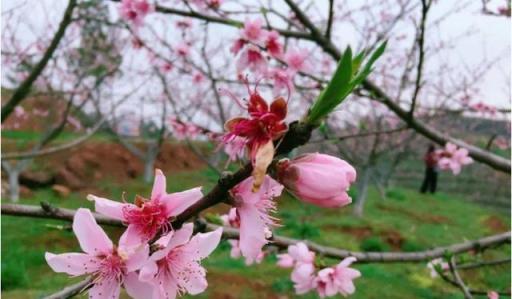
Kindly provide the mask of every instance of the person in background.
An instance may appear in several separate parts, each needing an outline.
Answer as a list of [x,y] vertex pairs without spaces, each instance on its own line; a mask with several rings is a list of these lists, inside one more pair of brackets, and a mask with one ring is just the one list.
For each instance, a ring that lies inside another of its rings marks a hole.
[[431,193],[435,193],[437,184],[438,169],[437,168],[438,161],[438,157],[436,153],[434,145],[430,144],[427,152],[424,157],[424,160],[426,168],[425,177],[422,185],[420,191],[421,193],[425,193],[428,189]]

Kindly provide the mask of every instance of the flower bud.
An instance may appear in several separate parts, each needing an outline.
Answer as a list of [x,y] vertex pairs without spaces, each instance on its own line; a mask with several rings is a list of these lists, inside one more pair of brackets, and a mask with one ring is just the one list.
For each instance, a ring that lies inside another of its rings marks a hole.
[[314,153],[303,155],[292,160],[283,159],[277,164],[278,172],[278,179],[289,190],[302,200],[318,206],[331,208],[336,207],[341,207],[351,203],[352,199],[348,196],[347,191],[350,186],[356,179],[356,171],[350,164],[345,161],[335,157],[323,154]]

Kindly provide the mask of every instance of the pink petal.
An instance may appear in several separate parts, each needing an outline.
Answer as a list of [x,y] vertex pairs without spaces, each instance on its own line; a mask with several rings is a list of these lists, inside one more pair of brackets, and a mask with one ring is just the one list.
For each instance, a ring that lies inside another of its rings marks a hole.
[[141,281],[148,282],[154,279],[156,274],[158,273],[158,267],[155,261],[150,260],[140,269],[139,274],[139,278]]
[[173,236],[170,239],[165,236],[158,240],[161,243],[163,243],[163,238],[166,238],[168,241],[164,248],[153,253],[150,258],[151,260],[156,261],[161,259],[166,256],[170,251],[176,247],[187,243],[192,235],[193,231],[193,223],[188,223],[184,225],[183,224],[182,228],[174,232]]
[[125,263],[126,263],[126,267],[128,272],[130,272],[135,271],[139,269],[147,262],[149,255],[149,247],[146,243],[138,248],[133,250],[130,251],[132,252],[128,252],[128,256],[129,256]]
[[288,254],[278,254],[277,256],[278,260],[277,265],[280,267],[285,268],[289,268],[293,267],[294,263],[294,259]]
[[106,216],[121,220],[125,220],[123,211],[123,207],[130,205],[115,201],[104,198],[99,197],[92,195],[87,195],[87,200],[94,201],[95,205],[95,211]]
[[344,259],[338,264],[337,268],[338,267],[347,267],[351,265],[353,263],[357,261],[358,260],[354,257],[348,257]]
[[187,265],[186,271],[181,271],[177,274],[173,273],[177,279],[178,285],[185,288],[189,294],[194,295],[201,293],[206,289],[208,285],[205,277],[206,273],[204,269],[200,265],[195,262],[192,262]]
[[120,283],[115,279],[109,279],[107,280],[100,280],[94,284],[92,288],[89,291],[89,299],[115,299],[119,298],[120,290]]
[[159,274],[153,282],[154,290],[152,299],[175,299],[178,291],[177,283],[175,279],[169,275],[165,274]]
[[265,224],[261,218],[256,207],[247,205],[238,208],[240,215],[240,248],[243,256],[245,257],[248,264],[252,264],[257,258],[262,248],[267,242],[265,235]]
[[230,256],[235,259],[240,257],[241,256],[241,252],[239,246],[239,241],[237,240],[228,240],[228,241],[231,246]]
[[214,231],[207,233],[199,233],[194,236],[190,241],[190,242],[183,246],[184,250],[189,252],[193,252],[193,260],[200,260],[205,258],[211,254],[218,245],[220,241],[222,234],[223,229],[219,228]]
[[201,187],[197,187],[186,191],[169,194],[162,197],[162,202],[166,207],[169,217],[176,216],[180,214],[203,197],[203,194],[201,190]]
[[301,280],[308,279],[314,272],[314,265],[312,264],[299,264],[292,272],[291,277],[292,281],[296,282]]
[[155,172],[155,178],[153,188],[151,194],[151,200],[156,199],[166,195],[166,178],[163,173],[160,169],[156,169]]
[[124,282],[124,286],[129,296],[135,299],[151,299],[153,292],[153,287],[148,283],[140,281],[136,273],[134,272],[128,274],[125,278]]
[[353,280],[345,280],[338,285],[340,293],[344,296],[350,295],[354,293],[355,291],[355,287],[353,282],[351,281]]
[[111,252],[113,248],[113,244],[101,227],[96,222],[92,214],[89,209],[79,208],[75,214],[72,227],[83,251],[87,253],[96,255],[100,253],[104,253],[106,254]]
[[312,263],[314,260],[314,253],[310,252],[306,244],[302,242],[300,242],[295,245],[290,245],[288,248],[288,252],[291,257],[297,261],[301,262]]
[[60,273],[66,273],[70,275],[77,276],[93,272],[97,269],[99,261],[94,257],[87,254],[79,253],[68,253],[56,255],[52,253],[46,252],[45,254],[45,258],[47,262],[53,271]]
[[135,225],[128,225],[127,229],[125,231],[120,238],[119,242],[119,246],[123,248],[130,248],[135,247],[145,242],[144,238],[145,238],[143,234],[141,233],[139,228]]

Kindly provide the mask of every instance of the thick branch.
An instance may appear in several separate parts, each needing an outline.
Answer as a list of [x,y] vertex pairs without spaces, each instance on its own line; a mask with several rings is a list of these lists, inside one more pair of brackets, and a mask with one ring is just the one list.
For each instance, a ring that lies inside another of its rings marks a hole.
[[53,55],[63,37],[68,26],[72,20],[72,14],[76,4],[76,0],[70,0],[66,9],[62,20],[57,31],[54,36],[48,48],[41,59],[29,75],[15,91],[7,103],[1,108],[1,122],[3,123],[7,117],[11,114],[14,109],[28,94],[32,85],[42,72]]
[[[429,261],[436,258],[443,257],[447,253],[457,254],[474,250],[480,250],[505,244],[510,243],[510,232],[507,232],[479,239],[431,249],[417,252],[358,252],[324,246],[308,241],[303,241],[308,244],[309,249],[327,257],[341,259],[352,256],[357,258],[359,263],[417,263]],[[47,204],[43,204],[43,207],[17,204],[1,204],[1,213],[4,215],[10,215],[52,219],[59,219],[68,221],[72,221],[74,216],[75,210],[53,207]],[[272,244],[283,249],[302,241],[282,236],[274,235],[271,240]],[[96,221],[100,224],[116,226],[123,226],[121,221],[107,217],[98,214],[94,214]],[[223,235],[227,238],[239,238],[239,230],[231,227],[223,227]],[[214,230],[220,227],[214,224],[208,223],[203,220],[198,220],[199,226],[204,227],[208,231]]]

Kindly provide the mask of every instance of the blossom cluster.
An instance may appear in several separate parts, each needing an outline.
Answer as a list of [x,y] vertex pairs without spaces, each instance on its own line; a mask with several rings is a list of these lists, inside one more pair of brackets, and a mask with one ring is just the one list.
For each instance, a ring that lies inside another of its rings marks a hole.
[[121,221],[126,224],[127,228],[120,238],[118,246],[115,246],[98,224],[90,210],[82,208],[75,213],[73,224],[73,230],[84,253],[68,253],[60,254],[46,253],[45,257],[47,262],[54,271],[75,276],[88,274],[92,276],[92,285],[89,291],[89,298],[118,298],[122,286],[130,296],[137,299],[163,299],[174,298],[179,294],[199,294],[207,288],[206,271],[200,264],[201,260],[209,256],[219,243],[222,233],[221,228],[209,233],[198,233],[193,236],[193,224],[189,223],[176,230],[171,227],[169,220],[179,215],[202,197],[201,188],[196,188],[181,192],[168,194],[166,190],[166,179],[161,171],[157,169],[154,184],[150,199],[137,196],[134,203],[123,203],[91,195],[87,198],[94,202],[96,212]]
[[438,156],[438,165],[440,169],[445,170],[451,170],[454,175],[458,175],[464,165],[471,164],[473,161],[469,154],[467,149],[458,147],[454,144],[449,142],[445,146],[445,148],[440,150],[436,151],[436,155]]
[[294,245],[289,245],[287,253],[278,255],[278,259],[277,266],[285,268],[293,268],[291,275],[291,279],[294,284],[294,287],[297,294],[303,294],[315,290],[321,298],[334,296],[339,293],[344,296],[352,295],[355,291],[354,280],[362,275],[358,270],[349,267],[352,263],[356,261],[356,257],[349,257],[344,259],[338,264],[334,266],[325,268],[318,270],[315,264],[315,253],[309,250],[305,243],[300,242]]
[[224,225],[240,229],[240,239],[231,241],[233,257],[243,256],[248,264],[261,261],[264,255],[262,249],[271,236],[271,230],[279,220],[269,214],[276,208],[275,198],[279,197],[285,188],[304,202],[322,207],[334,208],[344,206],[350,203],[351,199],[347,193],[350,186],[356,179],[356,171],[350,164],[336,157],[317,153],[310,153],[291,159],[283,159],[274,164],[274,175],[275,179],[268,175],[268,169],[272,162],[276,151],[275,142],[284,136],[288,129],[285,119],[287,112],[287,102],[281,97],[275,97],[270,106],[258,92],[256,88],[252,89],[248,88],[249,96],[246,103],[230,94],[234,101],[247,110],[248,117],[239,116],[227,121],[225,125],[226,133],[222,139],[225,147],[231,158],[242,158],[246,152],[253,167],[252,175],[230,190],[231,204],[235,207],[222,217]]
[[144,19],[148,14],[154,10],[154,7],[146,0],[122,0],[120,6],[119,11],[121,18],[136,28],[142,25]]
[[[250,70],[259,78],[268,78],[272,80],[274,88],[273,92],[275,96],[286,89],[290,94],[293,90],[293,79],[297,72],[306,72],[310,70],[311,66],[307,59],[309,55],[307,51],[296,48],[290,48],[285,52],[283,44],[277,31],[270,31],[263,29],[263,21],[260,19],[247,19],[239,33],[238,37],[234,42],[230,50],[234,55],[238,55],[237,66],[237,70],[240,74],[246,70]],[[271,67],[269,63],[269,58],[273,58],[279,62],[281,66]]]
[[170,117],[168,120],[169,123],[172,128],[172,131],[173,135],[176,139],[181,140],[189,138],[194,138],[202,132],[201,128],[192,123],[188,123],[181,121],[174,117]]

